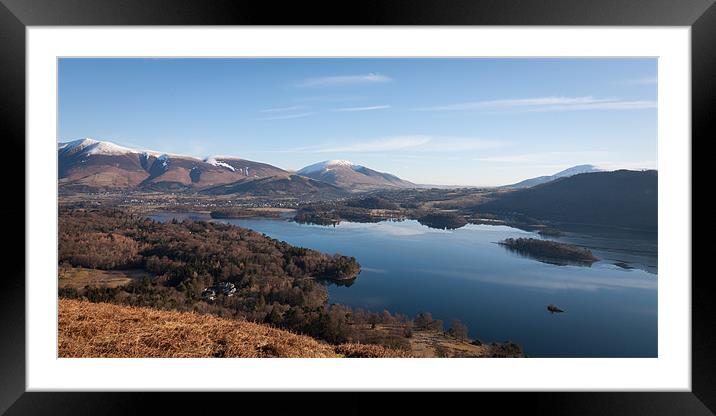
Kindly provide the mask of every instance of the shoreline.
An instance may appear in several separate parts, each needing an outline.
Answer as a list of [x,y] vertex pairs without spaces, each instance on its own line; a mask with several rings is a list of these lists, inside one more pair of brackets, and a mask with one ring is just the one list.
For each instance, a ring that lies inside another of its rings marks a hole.
[[[623,231],[630,235],[644,236],[644,233],[631,229],[621,229],[597,226],[593,227],[589,226],[581,232],[566,230],[558,235],[551,235],[541,234],[540,230],[552,227],[543,225],[526,227],[524,223],[514,223],[498,219],[485,218],[478,221],[469,219],[467,224],[461,228],[471,225],[502,226],[537,234],[543,239],[581,246],[593,251],[600,256],[599,262],[605,262],[613,264],[624,263],[630,267],[625,270],[634,269],[639,269],[653,275],[658,275],[658,253],[650,250],[637,251],[624,249],[616,247],[604,247],[598,244],[584,244],[583,240],[590,240],[600,236],[594,235],[588,231],[612,231],[616,230]],[[386,217],[376,221],[341,220],[330,224],[320,224],[312,222],[306,222],[296,221],[288,215],[282,216],[269,216],[255,215],[250,217],[234,218],[211,218],[208,211],[186,211],[157,210],[144,213],[148,218],[155,215],[192,214],[205,216],[201,221],[244,220],[261,220],[294,222],[298,224],[320,227],[332,227],[338,225],[342,222],[349,223],[374,223],[396,221],[395,217]],[[406,218],[397,221],[410,220],[421,223],[416,219]],[[420,224],[425,227],[432,228],[425,224]],[[579,243],[574,242],[579,239]]]

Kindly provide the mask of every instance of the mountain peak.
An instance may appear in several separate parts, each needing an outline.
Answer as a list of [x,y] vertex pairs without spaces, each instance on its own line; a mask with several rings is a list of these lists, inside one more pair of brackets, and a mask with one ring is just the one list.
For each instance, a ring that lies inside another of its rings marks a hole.
[[584,173],[601,172],[603,170],[594,165],[587,164],[580,165],[574,166],[559,172],[551,176],[558,177],[572,176],[574,175]]
[[63,149],[67,150],[74,149],[80,149],[98,143],[98,141],[90,138],[83,138],[85,139],[80,139],[67,142],[62,142],[58,143],[58,151]]
[[325,160],[305,167],[296,172],[300,175],[311,173],[323,171],[332,167],[341,166],[349,167],[354,168],[359,166],[350,161],[346,160]]
[[309,177],[324,182],[353,191],[387,188],[406,188],[415,186],[411,183],[403,180],[392,174],[376,171],[347,160],[326,160],[305,167],[297,171],[298,175]]
[[588,164],[581,165],[577,165],[566,169],[552,175],[538,177],[527,179],[512,185],[507,185],[507,187],[514,188],[527,188],[552,181],[556,179],[572,176],[585,173],[590,173],[603,172],[604,170],[594,165]]
[[112,142],[104,140],[98,140],[90,138],[86,138],[65,142],[58,143],[58,150],[67,155],[82,153],[84,156],[95,155],[110,155],[114,156],[119,155],[134,154],[138,154],[146,156],[153,156],[162,159],[166,159],[172,157],[176,158],[197,159],[196,157],[149,150],[144,150],[122,146]]
[[118,155],[132,153],[139,153],[136,150],[121,146],[108,141],[100,141],[90,138],[86,138],[63,143],[58,143],[58,149],[67,153],[75,153],[82,152],[88,155],[96,154],[107,155]]
[[346,160],[329,160],[329,161],[322,162],[329,166],[340,165],[349,166],[353,166],[354,164],[353,162]]

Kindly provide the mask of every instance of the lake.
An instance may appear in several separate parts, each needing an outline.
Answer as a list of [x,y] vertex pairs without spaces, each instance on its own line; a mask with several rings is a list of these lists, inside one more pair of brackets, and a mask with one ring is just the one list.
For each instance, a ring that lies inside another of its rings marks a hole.
[[[288,243],[325,252],[354,256],[363,267],[360,275],[351,286],[329,285],[330,302],[376,311],[386,310],[411,316],[423,311],[431,312],[434,318],[444,320],[446,330],[451,319],[459,319],[469,327],[470,337],[486,342],[510,340],[522,345],[527,355],[533,357],[656,357],[658,353],[657,336],[657,309],[656,238],[627,233],[592,232],[572,233],[553,239],[594,247],[593,253],[604,260],[585,266],[547,264],[509,251],[496,243],[506,238],[541,237],[534,233],[505,226],[470,225],[454,230],[431,229],[412,220],[396,222],[362,223],[343,222],[335,226],[300,224],[284,219],[230,219],[221,221],[252,229]],[[209,220],[207,215],[193,214],[162,213],[151,216],[156,220],[179,219]],[[545,307],[550,304],[558,305],[565,313],[550,314]],[[613,263],[627,261],[632,268],[619,267]]]

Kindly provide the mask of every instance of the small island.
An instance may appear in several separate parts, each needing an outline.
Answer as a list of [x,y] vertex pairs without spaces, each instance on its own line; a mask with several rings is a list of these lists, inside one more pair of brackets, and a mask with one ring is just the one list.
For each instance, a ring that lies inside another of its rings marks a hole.
[[292,220],[301,224],[311,224],[327,226],[334,226],[340,224],[341,219],[335,212],[321,211],[311,208],[304,208],[298,210]]
[[574,264],[585,265],[589,265],[598,260],[589,249],[573,245],[553,241],[530,238],[509,238],[497,243],[512,251],[546,262],[559,265]]
[[418,218],[418,222],[423,225],[433,228],[440,229],[447,229],[451,230],[460,228],[466,225],[467,221],[464,216],[453,212],[434,212]]

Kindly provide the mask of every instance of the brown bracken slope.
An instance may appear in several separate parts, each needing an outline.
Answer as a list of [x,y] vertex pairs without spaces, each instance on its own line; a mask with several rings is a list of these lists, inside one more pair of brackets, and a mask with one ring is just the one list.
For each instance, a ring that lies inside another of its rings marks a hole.
[[59,299],[58,336],[58,356],[84,358],[93,357],[134,358],[224,357],[310,357],[317,358],[340,357],[403,357],[404,353],[375,345],[354,344],[330,345],[318,341],[310,337],[296,334],[265,325],[185,312],[167,311],[65,299]]

